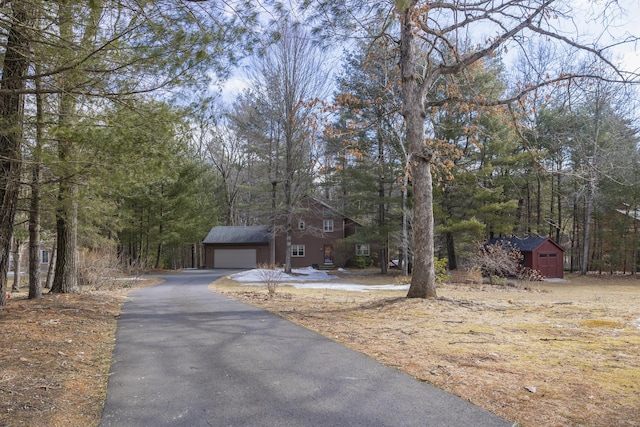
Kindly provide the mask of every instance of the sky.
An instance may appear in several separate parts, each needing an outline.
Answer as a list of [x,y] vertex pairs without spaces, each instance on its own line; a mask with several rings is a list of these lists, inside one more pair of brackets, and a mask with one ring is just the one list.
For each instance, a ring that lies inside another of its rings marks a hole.
[[[570,4],[573,10],[577,12],[573,18],[573,25],[583,33],[587,39],[592,40],[598,35],[600,44],[605,45],[619,43],[625,38],[634,34],[640,38],[640,0],[618,0],[617,2],[624,11],[611,16],[609,20],[611,24],[604,29],[601,24],[603,16],[594,14],[592,7],[594,3],[598,6],[605,4],[605,0],[570,0]],[[627,43],[609,51],[614,57],[614,62],[623,64],[626,70],[640,73],[640,43]],[[231,104],[242,91],[249,86],[249,80],[246,73],[239,67],[224,84],[222,90],[222,98],[225,103]],[[573,31],[570,25],[566,34],[570,35]],[[607,9],[618,11],[615,7]],[[335,67],[340,67],[340,64],[334,64]]]

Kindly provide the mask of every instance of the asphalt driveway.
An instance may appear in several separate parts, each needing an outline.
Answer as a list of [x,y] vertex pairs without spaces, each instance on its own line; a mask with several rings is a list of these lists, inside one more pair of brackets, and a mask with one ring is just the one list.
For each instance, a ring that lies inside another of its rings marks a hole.
[[472,426],[508,426],[512,424],[476,406],[391,368],[385,367],[372,359],[272,314],[209,291],[206,285],[230,271],[195,270],[164,276],[165,284],[132,292],[118,321],[115,350],[101,426],[135,427],[140,426]]

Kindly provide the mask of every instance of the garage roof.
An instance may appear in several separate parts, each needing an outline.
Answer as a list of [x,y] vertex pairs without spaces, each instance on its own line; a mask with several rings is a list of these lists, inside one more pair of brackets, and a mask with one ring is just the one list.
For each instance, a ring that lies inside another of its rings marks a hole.
[[271,231],[269,226],[215,226],[210,231],[202,243],[209,244],[220,244],[224,243],[229,244],[269,244],[271,237]]

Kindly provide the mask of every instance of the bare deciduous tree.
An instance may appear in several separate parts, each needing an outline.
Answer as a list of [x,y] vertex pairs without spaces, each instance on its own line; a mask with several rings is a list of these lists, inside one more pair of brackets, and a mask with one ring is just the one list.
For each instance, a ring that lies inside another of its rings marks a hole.
[[[498,54],[503,50],[523,47],[522,42],[533,37],[543,37],[553,40],[566,56],[597,62],[616,71],[615,80],[625,82],[637,77],[632,73],[625,72],[609,59],[607,47],[634,42],[639,39],[628,34],[622,35],[622,42],[611,38],[600,38],[598,34],[583,35],[573,22],[576,12],[568,2],[557,0],[482,0],[471,2],[454,0],[442,2],[423,0],[399,0],[362,5],[358,2],[346,0],[338,7],[333,0],[307,2],[315,8],[320,30],[353,29],[354,25],[367,23],[367,16],[388,16],[387,35],[399,38],[403,107],[411,166],[411,175],[414,191],[414,211],[413,224],[414,242],[413,275],[408,297],[433,298],[437,297],[434,267],[434,228],[431,167],[433,152],[425,127],[425,121],[431,108],[454,102],[482,105],[488,103],[484,98],[472,96],[463,98],[447,93],[427,99],[427,95],[435,93],[435,85],[441,76],[456,74],[464,75],[468,68],[487,57]],[[538,87],[587,76],[564,69],[560,69],[543,77],[537,84],[523,83],[512,94],[492,103],[512,104]],[[601,13],[593,10],[591,15],[604,22],[602,33],[614,29],[608,25],[619,5],[611,1],[592,6],[602,8]],[[370,33],[365,24],[358,35],[376,38],[384,35]],[[594,40],[612,40],[608,46],[594,44]]]
[[[309,194],[314,174],[314,158],[317,133],[315,115],[320,108],[322,99],[327,95],[328,74],[324,69],[321,51],[314,46],[310,37],[298,26],[284,20],[284,24],[279,24],[279,39],[265,48],[265,54],[258,63],[255,78],[255,92],[270,108],[270,123],[275,125],[275,129],[270,126],[262,130],[262,134],[270,136],[262,139],[269,144],[268,150],[261,150],[270,166],[268,175],[273,186],[273,196],[272,214],[275,215],[274,223],[283,223],[282,230],[286,237],[286,251],[285,272],[291,273],[291,239],[294,216],[299,203]],[[281,187],[283,203],[275,204],[276,185]],[[278,216],[282,221],[275,221]]]

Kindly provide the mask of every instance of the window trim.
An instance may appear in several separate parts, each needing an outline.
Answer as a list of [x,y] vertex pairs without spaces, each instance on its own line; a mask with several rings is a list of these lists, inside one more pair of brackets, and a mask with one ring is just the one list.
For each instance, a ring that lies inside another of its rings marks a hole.
[[[370,248],[370,244],[356,244],[355,247],[355,252],[356,256],[370,256],[371,254]],[[366,248],[366,252],[362,250]]]
[[292,244],[291,247],[291,255],[292,257],[301,258],[305,257],[305,245],[297,245]]
[[334,230],[334,223],[333,219],[326,219],[324,220],[323,221],[323,231],[327,233],[329,232],[333,232]]

